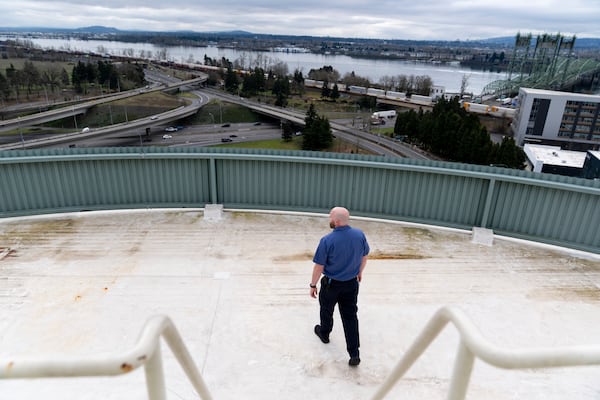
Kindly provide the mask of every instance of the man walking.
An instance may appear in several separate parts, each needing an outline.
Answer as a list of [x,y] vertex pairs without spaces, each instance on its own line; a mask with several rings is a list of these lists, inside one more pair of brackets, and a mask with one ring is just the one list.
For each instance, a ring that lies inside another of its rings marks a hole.
[[[370,248],[363,232],[348,225],[350,216],[348,209],[341,207],[334,207],[329,214],[330,226],[334,231],[321,238],[313,259],[314,264],[310,289],[310,295],[315,299],[318,293],[320,306],[320,325],[314,326],[314,331],[323,343],[329,343],[329,335],[333,327],[333,313],[336,303],[338,305],[345,336],[347,350],[350,357],[349,365],[356,366],[360,363],[359,346],[359,328],[357,314],[357,301],[359,289],[359,283],[362,279],[362,275]],[[316,284],[321,277],[321,285],[319,293]]]

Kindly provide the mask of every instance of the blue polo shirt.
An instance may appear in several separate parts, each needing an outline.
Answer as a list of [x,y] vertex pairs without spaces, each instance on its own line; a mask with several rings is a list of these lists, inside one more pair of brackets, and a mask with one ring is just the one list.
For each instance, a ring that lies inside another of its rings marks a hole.
[[314,263],[324,266],[324,275],[332,279],[342,281],[350,280],[358,275],[363,257],[369,254],[370,249],[364,233],[359,229],[347,226],[336,227],[333,231],[322,238],[319,243],[313,259]]

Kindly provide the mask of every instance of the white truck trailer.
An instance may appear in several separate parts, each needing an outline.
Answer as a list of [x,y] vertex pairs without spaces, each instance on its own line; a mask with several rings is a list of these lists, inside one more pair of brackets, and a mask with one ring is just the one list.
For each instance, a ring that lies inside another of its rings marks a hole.
[[396,116],[396,111],[394,110],[389,110],[387,111],[379,111],[375,112],[372,114],[372,118],[395,118]]
[[395,118],[397,114],[395,110],[389,110],[385,111],[380,111],[374,112],[371,116],[371,124],[376,125],[381,124],[385,124],[385,120],[386,118],[390,119]]

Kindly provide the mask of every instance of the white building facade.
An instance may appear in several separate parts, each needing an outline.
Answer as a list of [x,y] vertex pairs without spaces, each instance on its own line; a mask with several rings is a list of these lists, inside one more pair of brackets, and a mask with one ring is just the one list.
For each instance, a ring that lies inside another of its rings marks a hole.
[[445,86],[437,86],[435,85],[430,88],[430,95],[433,101],[437,101],[440,98],[445,97]]
[[513,119],[512,128],[515,139],[518,145],[522,146],[526,143],[557,145],[565,148],[582,151],[589,150],[598,150],[600,146],[600,96],[574,93],[525,88],[521,88],[518,97],[518,109]]

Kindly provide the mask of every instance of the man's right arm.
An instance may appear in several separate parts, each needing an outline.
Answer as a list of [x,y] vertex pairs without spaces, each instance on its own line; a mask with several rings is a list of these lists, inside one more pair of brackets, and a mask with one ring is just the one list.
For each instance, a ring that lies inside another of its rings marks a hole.
[[316,287],[319,280],[323,272],[325,266],[315,263],[313,268],[312,279],[311,277],[310,288],[310,293],[311,297],[316,298],[316,296],[318,292]]

